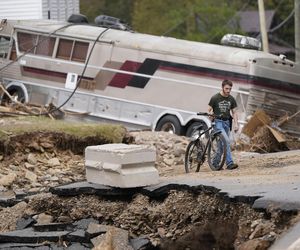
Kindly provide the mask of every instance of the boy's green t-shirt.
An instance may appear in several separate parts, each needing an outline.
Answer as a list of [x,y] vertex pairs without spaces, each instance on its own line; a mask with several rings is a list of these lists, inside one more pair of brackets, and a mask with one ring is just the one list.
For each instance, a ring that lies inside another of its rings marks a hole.
[[237,107],[237,105],[236,101],[233,96],[230,95],[227,97],[222,96],[219,92],[210,99],[209,105],[213,108],[214,115],[221,116],[225,119],[230,119],[230,110],[231,110]]

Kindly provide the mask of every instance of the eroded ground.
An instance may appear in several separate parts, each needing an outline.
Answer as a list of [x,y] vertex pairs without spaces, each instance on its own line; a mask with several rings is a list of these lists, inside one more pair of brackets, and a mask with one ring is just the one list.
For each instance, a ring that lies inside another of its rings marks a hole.
[[[72,222],[85,218],[94,218],[101,224],[108,224],[127,230],[132,238],[144,235],[150,238],[152,246],[158,246],[162,249],[199,249],[199,244],[205,249],[233,249],[234,245],[240,249],[267,249],[277,237],[298,219],[296,212],[268,211],[255,211],[251,208],[251,204],[233,203],[226,203],[218,193],[210,192],[170,190],[169,195],[159,199],[152,199],[142,194],[126,197],[122,199],[92,196],[66,197],[59,197],[48,192],[50,187],[85,180],[85,175],[83,149],[88,145],[102,144],[107,142],[103,138],[99,137],[80,139],[59,133],[48,133],[38,132],[12,137],[9,142],[0,144],[0,190],[4,193],[14,192],[37,195],[29,196],[23,201],[11,207],[2,207],[0,213],[0,232],[13,231],[19,218],[33,216],[37,217],[42,214],[50,215],[52,222]],[[179,175],[185,175],[183,163],[185,149],[188,142],[187,138],[160,132],[132,132],[125,138],[126,142],[141,144],[151,144],[157,148],[157,157],[156,166],[161,176],[167,178]],[[222,177],[231,176],[250,176],[264,178],[275,172],[280,168],[300,162],[300,154],[291,152],[279,154],[271,154],[262,156],[254,153],[240,152],[235,151],[234,156],[240,167],[235,171],[224,170],[213,173],[205,163],[199,173],[190,173],[191,178],[218,176]]]

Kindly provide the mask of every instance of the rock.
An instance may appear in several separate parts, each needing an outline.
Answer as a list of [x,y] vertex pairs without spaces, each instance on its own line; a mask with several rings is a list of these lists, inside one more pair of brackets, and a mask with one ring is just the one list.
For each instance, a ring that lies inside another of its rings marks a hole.
[[86,232],[91,238],[98,236],[98,235],[106,233],[109,229],[114,228],[111,226],[107,225],[103,225],[95,223],[94,224],[93,222],[89,224]]
[[4,155],[0,155],[0,161],[2,161],[4,157],[2,156]]
[[44,214],[46,213],[42,213],[36,216],[34,216],[34,218],[37,222],[37,224],[49,224],[53,221],[53,217],[50,215]]
[[34,173],[30,171],[26,171],[25,178],[26,178],[32,182],[33,183],[35,183],[37,180],[37,175]]
[[239,250],[265,250],[269,248],[271,244],[271,242],[267,240],[261,239],[252,239],[240,245]]
[[0,185],[0,192],[4,192],[7,191],[7,187],[6,189],[3,185]]
[[167,159],[163,159],[164,163],[170,166],[172,166],[173,165],[175,161],[174,162],[174,158],[165,158]]
[[10,173],[7,175],[5,175],[0,178],[0,185],[5,186],[9,186],[16,180],[17,176],[17,174],[15,173]]
[[11,190],[7,190],[9,191],[0,192],[0,205],[3,206],[9,206],[15,203],[14,202],[14,201],[16,197],[14,192]]
[[54,182],[59,180],[60,179],[56,176],[54,176],[50,178],[50,181]]
[[157,231],[160,237],[163,238],[165,237],[166,232],[164,228],[158,228]]
[[266,223],[261,223],[256,226],[254,230],[249,237],[250,240],[256,238],[263,236],[269,232],[274,230],[275,227],[273,223],[269,222],[264,222]]
[[53,175],[58,174],[62,172],[60,169],[53,168],[49,168],[47,171],[47,173],[50,173],[48,174]]
[[48,160],[47,163],[48,165],[53,166],[60,166],[60,162],[58,158],[52,158]]
[[31,154],[28,154],[27,158],[27,162],[33,165],[37,164],[37,160],[34,154],[30,153]]
[[11,207],[3,208],[1,211],[0,230],[1,232],[6,231],[11,231],[16,229],[16,224],[19,218],[20,219],[23,215],[24,213],[27,208],[27,203],[25,202],[20,202],[15,205]]
[[174,156],[176,157],[180,157],[185,154],[185,148],[181,145],[183,144],[175,144],[174,147]]
[[33,194],[37,193],[41,190],[40,189],[39,187],[32,187],[34,188],[30,188],[28,191],[28,193]]
[[19,166],[13,165],[15,164],[10,164],[9,167],[10,170],[15,171],[19,171]]
[[37,151],[40,151],[40,147],[38,143],[37,142],[33,142],[28,146],[31,148]]
[[35,169],[35,165],[33,165],[27,162],[24,163],[25,168],[27,168],[29,170],[33,171]]
[[40,143],[40,145],[45,149],[50,149],[54,148],[54,145],[51,143],[45,142]]
[[103,236],[101,235],[97,237],[92,239],[92,242],[95,247],[94,250],[133,250],[132,246],[130,246],[128,238],[128,231],[116,228],[112,228]]
[[59,216],[57,219],[58,222],[63,223],[68,223],[72,222],[72,219],[68,216]]

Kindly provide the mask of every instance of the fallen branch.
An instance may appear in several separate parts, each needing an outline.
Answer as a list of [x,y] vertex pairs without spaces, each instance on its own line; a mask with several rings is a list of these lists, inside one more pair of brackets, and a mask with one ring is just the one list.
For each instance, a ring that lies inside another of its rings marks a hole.
[[27,106],[17,100],[14,99],[5,88],[1,82],[0,83],[0,87],[1,89],[7,96],[12,102],[23,108],[24,108],[25,111],[31,114],[32,114],[31,110],[26,107]]

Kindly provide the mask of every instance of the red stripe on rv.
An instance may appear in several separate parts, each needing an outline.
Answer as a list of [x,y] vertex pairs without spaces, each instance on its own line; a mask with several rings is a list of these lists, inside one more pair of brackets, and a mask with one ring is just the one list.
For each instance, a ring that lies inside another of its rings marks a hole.
[[[131,80],[133,76],[128,74],[118,73],[112,78],[108,85],[111,86],[115,87],[124,88],[128,85],[129,81]],[[139,68],[141,65],[141,63],[130,61],[125,61],[123,65],[121,66],[120,70],[131,72],[136,72]]]

